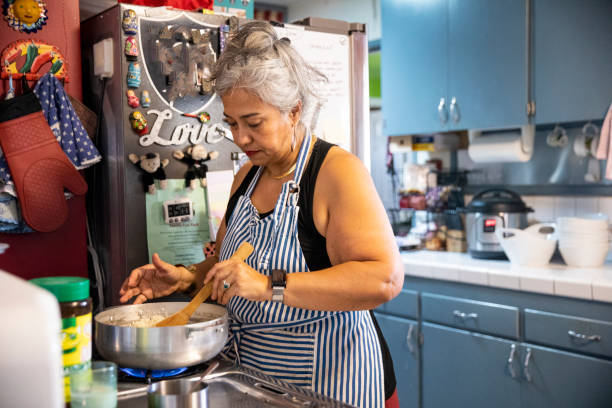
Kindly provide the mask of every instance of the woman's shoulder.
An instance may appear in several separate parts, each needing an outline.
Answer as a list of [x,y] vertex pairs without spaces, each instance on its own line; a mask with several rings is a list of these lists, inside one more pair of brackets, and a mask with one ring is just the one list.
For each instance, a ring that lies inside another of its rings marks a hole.
[[325,178],[334,180],[338,179],[340,180],[351,176],[351,173],[358,172],[354,175],[360,175],[367,171],[360,159],[346,150],[334,144],[329,150],[321,166],[321,175]]

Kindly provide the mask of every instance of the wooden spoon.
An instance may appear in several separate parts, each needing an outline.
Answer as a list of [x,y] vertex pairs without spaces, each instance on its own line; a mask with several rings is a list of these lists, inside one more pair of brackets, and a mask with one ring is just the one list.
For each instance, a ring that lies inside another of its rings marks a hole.
[[[181,310],[174,314],[157,323],[154,327],[162,327],[182,325],[187,324],[191,316],[199,306],[203,302],[212,294],[212,281],[203,286],[190,302]],[[243,242],[230,258],[230,259],[244,261],[253,251],[253,246],[247,242]]]

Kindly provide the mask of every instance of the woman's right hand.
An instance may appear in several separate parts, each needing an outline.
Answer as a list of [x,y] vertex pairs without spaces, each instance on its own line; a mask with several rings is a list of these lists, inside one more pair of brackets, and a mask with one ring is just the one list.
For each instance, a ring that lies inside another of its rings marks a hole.
[[130,275],[123,283],[120,290],[120,302],[125,303],[135,296],[134,304],[141,304],[148,300],[169,295],[178,290],[184,290],[190,286],[193,276],[185,268],[177,267],[164,261],[155,253],[152,258],[152,264],[144,265],[133,270]]

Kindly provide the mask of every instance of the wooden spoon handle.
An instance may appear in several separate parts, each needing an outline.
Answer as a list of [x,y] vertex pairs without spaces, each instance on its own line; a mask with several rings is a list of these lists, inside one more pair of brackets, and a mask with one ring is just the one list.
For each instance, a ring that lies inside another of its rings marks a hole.
[[[202,287],[194,297],[189,303],[182,311],[186,313],[190,316],[194,313],[197,308],[203,302],[211,295],[212,291],[212,280]],[[243,242],[235,252],[231,255],[230,259],[234,260],[243,261],[252,253],[254,249],[252,245],[247,242]]]

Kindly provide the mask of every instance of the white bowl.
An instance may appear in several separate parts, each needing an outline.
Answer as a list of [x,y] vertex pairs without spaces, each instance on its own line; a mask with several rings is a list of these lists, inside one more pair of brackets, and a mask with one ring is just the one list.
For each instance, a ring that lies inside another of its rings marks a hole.
[[581,267],[600,267],[604,264],[610,245],[607,243],[591,245],[582,243],[584,244],[566,245],[568,244],[559,245],[560,252],[563,259],[568,266]]
[[497,228],[496,233],[498,240],[511,263],[518,266],[543,266],[548,264],[554,252],[556,245],[556,234],[540,233],[539,231],[542,226],[552,226],[554,229],[554,224],[537,224],[541,227],[532,226],[525,230],[509,228]]
[[597,213],[595,214],[589,214],[578,217],[560,217],[557,219],[558,229],[560,233],[569,232],[585,233],[604,230],[608,231],[609,225],[609,219],[607,215],[602,213]]

